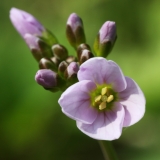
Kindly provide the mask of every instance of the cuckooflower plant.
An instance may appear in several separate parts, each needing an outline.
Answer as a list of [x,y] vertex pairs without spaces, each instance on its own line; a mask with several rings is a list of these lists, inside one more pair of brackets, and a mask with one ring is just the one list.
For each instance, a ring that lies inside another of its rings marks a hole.
[[76,120],[77,127],[84,133],[90,137],[100,140],[99,143],[105,159],[108,160],[118,160],[109,141],[100,141],[103,140],[111,140],[118,139],[121,135],[123,127],[127,127],[132,125],[139,121],[143,117],[145,110],[145,98],[141,90],[134,80],[124,76],[119,66],[115,62],[105,59],[111,51],[117,38],[116,23],[112,21],[106,21],[100,29],[95,39],[94,46],[94,54],[91,48],[87,43],[82,20],[76,13],[72,13],[67,20],[66,29],[66,35],[70,44],[75,50],[76,56],[70,54],[65,46],[59,43],[56,37],[47,29],[32,15],[24,11],[14,8],[12,8],[10,12],[10,19],[15,28],[20,34],[26,42],[34,57],[37,60],[39,69],[35,77],[36,82],[43,87],[43,88],[52,92],[62,91],[63,92],[59,100],[59,103],[64,114],[73,119]]
[[59,103],[62,109],[62,112],[72,119],[76,120],[77,126],[82,132],[91,137],[95,139],[102,140],[113,140],[119,138],[122,132],[122,128],[130,126],[134,124],[140,120],[143,116],[145,111],[145,98],[141,90],[134,80],[128,77],[124,76],[119,66],[113,61],[104,59],[105,58],[96,57],[88,60],[81,65],[77,75],[79,82],[78,82],[67,89],[61,96],[59,100]]

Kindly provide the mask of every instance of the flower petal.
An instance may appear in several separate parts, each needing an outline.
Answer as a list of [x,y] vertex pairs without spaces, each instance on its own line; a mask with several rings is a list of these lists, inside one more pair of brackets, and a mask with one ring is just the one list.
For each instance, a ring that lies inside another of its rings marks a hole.
[[98,57],[94,57],[96,58],[92,58],[83,63],[80,67],[80,69],[78,73],[78,77],[79,81],[86,80],[90,80],[94,82],[94,83],[101,84],[105,83],[107,84],[111,84],[114,90],[114,91],[119,92],[123,91],[126,87],[126,83],[125,78],[120,68],[115,62],[108,60],[107,60],[104,58]]
[[124,122],[123,126],[126,127],[134,124],[142,118],[145,112],[145,98],[143,93],[139,87],[136,83],[136,82],[131,79],[127,77],[126,76],[127,88],[125,90],[120,93],[119,94],[120,102],[124,107],[125,111],[125,115]]
[[113,110],[107,110],[109,111],[99,113],[95,121],[91,124],[85,124],[81,122],[77,121],[77,127],[84,133],[90,137],[95,138],[93,139],[104,140],[113,140],[119,138],[121,134],[123,125],[124,116],[125,114],[123,106],[119,103],[115,103],[114,108],[111,109]]
[[73,85],[66,90],[61,96],[58,102],[62,108],[63,113],[75,120],[77,120],[87,124],[91,124],[96,119],[97,115],[97,110],[92,107],[90,103],[90,99],[89,92],[94,89],[96,88],[96,86],[93,82],[86,80],[84,80]]
[[12,8],[10,12],[10,18],[14,26],[24,39],[24,35],[27,33],[32,34],[41,35],[43,30],[45,30],[44,28],[36,18],[35,18],[30,14],[22,10],[20,10],[16,8]]

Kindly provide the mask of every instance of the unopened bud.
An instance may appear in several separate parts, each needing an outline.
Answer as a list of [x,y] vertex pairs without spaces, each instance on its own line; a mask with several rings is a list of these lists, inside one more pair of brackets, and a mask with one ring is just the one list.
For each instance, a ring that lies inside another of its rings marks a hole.
[[64,77],[64,74],[68,66],[67,62],[63,61],[59,64],[58,69],[58,74],[62,77]]
[[85,43],[86,39],[85,41],[85,35],[83,27],[83,23],[81,19],[76,13],[72,13],[69,17],[67,22],[66,33],[68,40],[72,46],[76,49],[78,45],[79,46],[81,43]]
[[108,21],[104,23],[99,31],[99,33],[95,41],[94,45],[94,49],[96,53],[97,56],[107,57],[107,56],[111,51],[113,47],[117,37],[116,30],[116,26],[115,22],[109,21]]
[[57,59],[61,60],[61,61],[66,59],[68,57],[68,53],[67,49],[63,46],[59,44],[56,44],[52,46],[52,50],[54,55]]
[[79,69],[79,67],[77,63],[75,62],[71,62],[67,68],[66,73],[67,80],[68,79],[77,78],[77,73]]
[[93,55],[89,50],[85,49],[82,51],[82,53],[80,57],[80,64],[84,63],[84,62],[93,57]]
[[51,60],[46,58],[42,58],[39,63],[39,68],[42,69],[50,69],[54,71],[57,71],[57,67],[56,66]]
[[56,90],[54,89],[58,90],[58,88],[56,88],[57,84],[57,74],[51,70],[49,69],[41,69],[40,71],[39,69],[35,76],[35,79],[38,84],[42,86],[46,89],[52,89]]
[[[48,58],[53,56],[51,50],[51,46],[59,42],[57,40],[56,38],[49,30],[45,29],[41,23],[34,17],[30,14],[22,10],[16,9],[17,8],[12,8],[10,11],[10,18],[12,23],[15,28],[23,38],[26,42],[37,61],[40,59],[39,54],[39,49],[43,56],[44,57],[48,57]],[[28,36],[29,35],[31,36]]]
[[83,50],[86,49],[91,51],[91,49],[89,45],[84,43],[82,44],[81,44],[78,46],[77,53],[78,60],[80,60],[81,55]]

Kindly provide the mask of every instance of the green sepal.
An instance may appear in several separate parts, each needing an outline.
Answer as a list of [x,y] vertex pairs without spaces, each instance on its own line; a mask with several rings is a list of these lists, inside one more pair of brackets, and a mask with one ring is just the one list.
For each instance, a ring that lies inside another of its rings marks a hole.
[[53,46],[53,45],[58,43],[58,41],[54,34],[50,31],[47,29],[42,33],[42,36],[40,38],[44,40],[50,47]]
[[111,41],[105,41],[107,42],[103,42],[103,43],[99,45],[99,49],[98,56],[100,56],[106,58],[109,54],[111,51],[113,46],[112,45]]
[[107,40],[103,41],[103,43],[100,43],[99,36],[99,34],[98,34],[94,42],[94,47],[93,45],[96,56],[102,57],[106,58],[108,56],[112,49],[115,43],[116,39],[115,40],[113,44],[112,42]]
[[44,40],[40,38],[38,41],[38,44],[39,46],[43,57],[48,58],[54,57],[53,56],[53,54],[49,45],[44,41],[42,41]]
[[77,48],[76,45],[76,38],[73,32],[71,27],[69,26],[71,25],[67,25],[66,28],[66,36],[71,46],[76,49]]
[[80,44],[85,43],[86,43],[86,39],[83,27],[82,26],[78,26],[75,31],[76,42],[76,46],[77,48]]

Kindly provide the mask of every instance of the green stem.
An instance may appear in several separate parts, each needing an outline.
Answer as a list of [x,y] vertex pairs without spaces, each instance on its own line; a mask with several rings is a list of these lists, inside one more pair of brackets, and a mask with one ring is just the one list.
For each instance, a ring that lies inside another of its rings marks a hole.
[[111,142],[109,141],[99,141],[101,140],[98,141],[103,154],[105,160],[118,160],[118,158],[113,147]]

